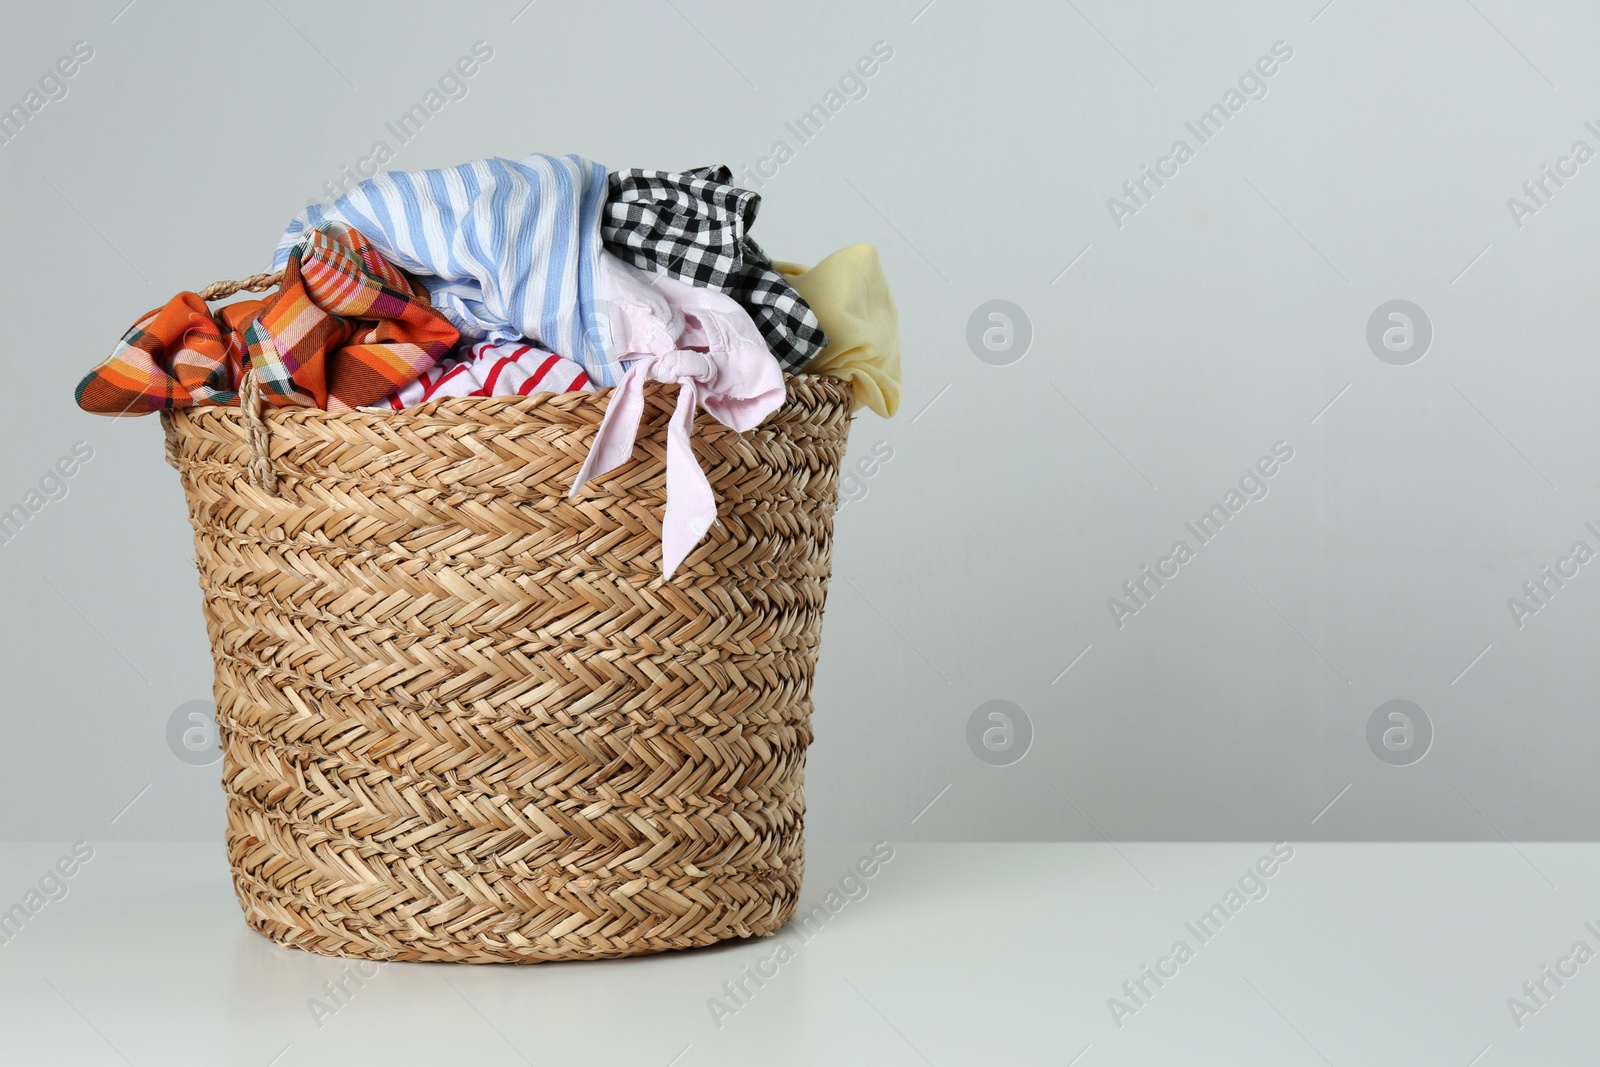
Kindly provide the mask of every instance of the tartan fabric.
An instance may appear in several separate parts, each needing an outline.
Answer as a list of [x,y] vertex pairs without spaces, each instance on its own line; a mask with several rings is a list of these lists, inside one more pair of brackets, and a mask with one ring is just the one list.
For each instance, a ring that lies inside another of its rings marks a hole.
[[636,267],[667,274],[700,287],[716,289],[733,297],[750,314],[775,357],[787,371],[797,372],[828,343],[815,314],[746,232],[754,223],[760,202],[760,195],[731,185],[731,172],[727,166],[710,166],[679,173],[634,169],[610,173],[601,232],[606,249]]
[[211,314],[198,295],[186,291],[137,321],[106,361],[84,378],[75,392],[79,407],[94,413],[117,416],[190,406],[237,404],[243,368],[256,367],[264,398],[276,406],[308,406],[340,411],[375,404],[443,358],[459,338],[456,330],[430,306],[425,290],[380,255],[359,233],[330,227],[309,232],[291,255],[279,291],[264,299],[239,301]]
[[[152,411],[198,405],[236,405],[240,371],[245,355],[241,332],[217,321],[196,293],[184,292],[139,319],[120,340],[111,356],[82,380],[75,391],[76,402],[85,411],[113,416],[146,414]],[[259,305],[260,301],[245,301],[227,308],[223,312],[249,311],[244,305]]]
[[386,260],[358,231],[330,225],[307,232],[288,260],[283,287],[247,328],[245,337],[252,364],[260,375],[263,395],[278,406],[312,406],[336,411],[374,404],[442,359],[458,340],[458,332],[430,305],[425,290]]

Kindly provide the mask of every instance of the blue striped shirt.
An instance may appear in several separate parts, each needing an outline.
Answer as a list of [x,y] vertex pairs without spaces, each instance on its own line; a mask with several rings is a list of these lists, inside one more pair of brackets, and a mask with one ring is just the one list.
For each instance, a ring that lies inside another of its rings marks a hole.
[[596,385],[615,385],[623,370],[609,353],[596,262],[601,249],[600,219],[608,185],[605,167],[578,157],[535,154],[518,161],[492,158],[436,170],[379,173],[329,205],[311,205],[290,223],[277,248],[274,264],[281,269],[305,232],[327,222],[341,223],[360,232],[389,260],[416,277],[429,289],[433,305],[470,341],[534,341],[580,362]]

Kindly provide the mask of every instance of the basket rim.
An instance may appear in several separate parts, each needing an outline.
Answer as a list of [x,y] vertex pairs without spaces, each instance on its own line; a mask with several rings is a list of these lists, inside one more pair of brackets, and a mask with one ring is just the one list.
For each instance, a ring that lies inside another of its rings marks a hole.
[[[296,406],[264,406],[262,417],[276,424],[314,422],[326,420],[379,420],[386,422],[428,419],[450,423],[475,421],[483,415],[530,414],[545,406],[569,413],[591,407],[596,420],[602,417],[615,386],[606,386],[587,392],[538,392],[524,396],[511,395],[491,397],[447,397],[400,409],[365,407],[349,411],[331,411],[320,408]],[[852,403],[854,387],[848,380],[825,374],[800,373],[785,376],[785,406],[792,402],[796,385],[813,400],[825,404]],[[240,404],[194,406],[171,409],[171,415],[185,419],[236,419],[242,416]],[[674,383],[645,382],[646,393],[676,388]]]

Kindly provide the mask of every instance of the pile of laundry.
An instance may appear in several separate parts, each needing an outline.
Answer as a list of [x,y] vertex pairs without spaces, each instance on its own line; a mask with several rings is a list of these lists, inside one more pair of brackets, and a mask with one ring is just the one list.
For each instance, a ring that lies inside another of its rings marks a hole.
[[521,395],[619,386],[631,367],[690,350],[747,382],[781,386],[782,373],[825,373],[852,380],[858,402],[887,417],[896,412],[901,392],[897,316],[875,249],[861,244],[841,250],[813,268],[771,261],[749,235],[761,196],[733,185],[728,167],[706,167],[679,173],[633,169],[612,173],[578,156],[533,155],[518,161],[493,158],[438,170],[381,173],[331,204],[310,206],[290,222],[277,247],[273,266],[286,272],[277,292],[210,310],[195,292],[181,293],[136,321],[110,356],[77,386],[76,401],[87,412],[117,416],[192,406],[236,404],[244,369],[254,369],[267,403],[342,411],[372,407],[399,409],[447,397]]
[[[759,194],[734,186],[725,165],[675,172],[632,169],[614,172],[581,157],[535,154],[518,161],[494,158],[436,170],[379,173],[329,205],[312,205],[291,221],[276,248],[274,267],[284,272],[277,292],[211,309],[197,293],[185,292],[140,318],[76,390],[77,404],[88,412],[119,417],[187,407],[238,404],[244,373],[252,372],[266,403],[337,411],[398,410],[444,398],[507,396],[617,388],[574,489],[629,459],[646,379],[679,384],[678,407],[670,432],[685,445],[697,406],[737,431],[751,429],[783,403],[787,373],[826,373],[852,382],[856,403],[889,418],[897,410],[902,392],[897,315],[875,248],[854,244],[810,268],[770,260],[749,234],[760,204]],[[705,477],[696,467],[688,504],[669,500],[664,525],[664,569],[668,576],[716,518]]]

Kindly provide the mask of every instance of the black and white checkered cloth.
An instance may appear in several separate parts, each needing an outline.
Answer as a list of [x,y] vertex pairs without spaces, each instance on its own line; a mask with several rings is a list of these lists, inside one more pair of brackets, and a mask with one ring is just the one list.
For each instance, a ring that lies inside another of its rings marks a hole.
[[601,227],[606,249],[639,268],[668,274],[697,286],[716,289],[733,297],[747,310],[785,371],[798,372],[828,343],[814,313],[747,233],[755,220],[761,196],[732,185],[729,167],[714,165],[677,173],[634,168],[610,174]]

